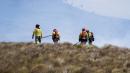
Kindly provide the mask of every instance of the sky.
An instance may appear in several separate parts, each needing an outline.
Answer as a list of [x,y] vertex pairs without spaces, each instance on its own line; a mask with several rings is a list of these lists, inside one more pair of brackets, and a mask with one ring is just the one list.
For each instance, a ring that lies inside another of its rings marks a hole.
[[[0,34],[1,32],[0,38],[0,42],[31,42],[35,40],[31,39],[32,34],[32,30],[33,31],[36,23],[40,24],[43,32],[44,36],[49,35],[51,34],[53,29],[56,28],[60,31],[61,35],[61,41],[59,42],[69,42],[74,43],[78,42],[78,37],[81,30],[84,27],[88,29],[94,33],[95,39],[94,44],[98,46],[102,46],[106,44],[111,44],[119,46],[128,47],[130,47],[129,43],[130,41],[130,14],[130,1],[128,0],[78,0],[0,0],[0,27],[1,25]],[[48,42],[52,43],[51,37],[43,39],[42,38],[42,42]]]

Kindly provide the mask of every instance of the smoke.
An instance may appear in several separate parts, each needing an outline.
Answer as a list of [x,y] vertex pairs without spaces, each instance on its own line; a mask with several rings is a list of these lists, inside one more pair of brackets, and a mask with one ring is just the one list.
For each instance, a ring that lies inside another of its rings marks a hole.
[[130,0],[64,0],[64,2],[75,7],[79,8],[88,12],[94,13],[98,15],[106,16],[115,17],[119,18],[130,19],[130,7],[129,9],[130,5]]

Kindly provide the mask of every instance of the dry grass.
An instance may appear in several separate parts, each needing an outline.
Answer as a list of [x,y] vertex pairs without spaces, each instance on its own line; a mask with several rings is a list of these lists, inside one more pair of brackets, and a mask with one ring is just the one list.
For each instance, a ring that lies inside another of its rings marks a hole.
[[64,43],[56,45],[50,44],[46,44],[36,45],[32,43],[9,43],[1,42],[0,45],[0,73],[130,73],[130,49],[126,48],[120,48],[115,46],[109,45],[105,46],[101,48],[94,47],[92,48],[80,48],[76,46],[72,46],[74,45],[69,43]]

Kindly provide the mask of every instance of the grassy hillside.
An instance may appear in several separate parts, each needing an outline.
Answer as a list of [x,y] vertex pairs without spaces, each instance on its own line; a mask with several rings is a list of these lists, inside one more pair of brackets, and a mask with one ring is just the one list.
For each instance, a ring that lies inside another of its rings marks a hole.
[[130,73],[130,49],[126,48],[121,48],[114,46],[108,45],[101,48],[95,48],[97,47],[89,48],[78,48],[77,46],[73,46],[73,45],[69,43],[57,44],[59,45],[48,44],[36,45],[32,43],[6,43],[2,42],[4,43],[0,43],[0,73]]

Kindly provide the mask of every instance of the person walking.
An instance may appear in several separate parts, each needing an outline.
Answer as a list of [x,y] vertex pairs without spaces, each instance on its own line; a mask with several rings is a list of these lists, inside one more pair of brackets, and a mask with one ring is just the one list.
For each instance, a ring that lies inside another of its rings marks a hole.
[[35,28],[32,35],[32,40],[35,36],[35,43],[37,44],[41,43],[42,35],[43,37],[42,31],[39,24],[37,24],[36,23]]
[[52,35],[52,39],[55,45],[56,44],[57,44],[60,39],[60,34],[58,30],[57,29],[53,29]]

